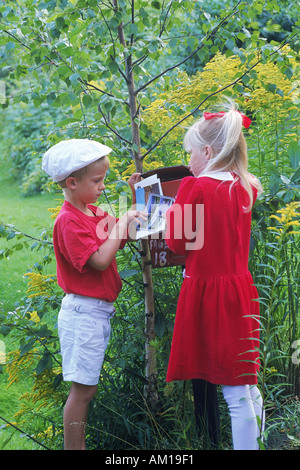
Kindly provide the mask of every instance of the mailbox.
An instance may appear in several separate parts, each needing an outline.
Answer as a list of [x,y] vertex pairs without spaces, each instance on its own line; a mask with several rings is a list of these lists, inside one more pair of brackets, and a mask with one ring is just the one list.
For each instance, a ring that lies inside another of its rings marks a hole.
[[[142,174],[144,178],[157,174],[158,178],[160,179],[163,193],[166,196],[176,198],[177,193],[182,179],[187,176],[193,176],[187,166],[179,165],[180,166],[166,167],[149,171]],[[168,247],[161,233],[156,238],[149,237],[149,244],[151,256],[152,268],[160,268],[170,266],[185,265],[185,256],[174,254]]]

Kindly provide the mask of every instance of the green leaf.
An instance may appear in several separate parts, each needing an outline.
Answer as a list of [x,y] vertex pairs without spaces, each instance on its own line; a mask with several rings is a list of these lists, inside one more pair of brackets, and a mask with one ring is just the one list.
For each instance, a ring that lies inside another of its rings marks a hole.
[[291,177],[291,181],[293,182],[297,182],[299,181],[300,183],[300,166],[294,173]]
[[43,325],[37,332],[36,334],[41,338],[49,337],[54,333],[51,330],[50,331],[46,325]]
[[273,196],[279,191],[280,187],[280,179],[277,177],[272,176],[270,177],[269,186],[269,190],[272,196]]
[[7,325],[2,325],[0,329],[0,333],[4,336],[6,336],[10,333],[11,329],[11,327]]
[[77,84],[78,79],[80,78],[79,74],[75,72],[74,74],[73,72],[72,76],[71,74],[69,78],[72,84]]
[[52,363],[52,359],[51,355],[47,352],[46,352],[41,359],[37,365],[36,370],[37,375],[38,375],[44,371],[46,369],[51,369]]
[[228,49],[232,50],[235,46],[235,42],[231,39],[227,39],[226,44],[225,44]]
[[274,164],[270,163],[271,162],[266,162],[265,165],[266,169],[268,172],[268,173],[274,177],[280,178],[280,173]]
[[36,338],[32,338],[31,340],[26,343],[22,346],[21,345],[20,352],[20,356],[22,356],[28,353],[32,348],[36,341]]
[[139,271],[135,269],[125,269],[121,271],[120,270],[120,274],[119,272],[121,279],[122,279],[133,276],[134,275],[139,273]]
[[64,65],[60,65],[62,66],[58,67],[57,72],[60,77],[63,78],[69,77],[72,73],[72,71],[69,66]]
[[84,95],[83,100],[82,98],[83,104],[87,109],[92,103],[92,99],[90,95]]
[[137,34],[138,30],[137,25],[134,23],[130,25],[130,32],[135,35]]
[[268,84],[266,88],[267,88],[267,90],[273,93],[275,93],[275,92],[277,88],[276,84]]
[[63,379],[63,376],[61,372],[60,374],[56,375],[56,377],[54,379],[53,384],[54,388],[57,388],[59,386]]
[[57,17],[55,20],[56,25],[59,30],[65,28],[67,26],[63,17]]
[[7,236],[7,240],[9,240],[15,237],[16,235],[16,233],[14,232],[10,232]]
[[245,84],[243,85],[247,85],[249,83],[250,79],[249,75],[246,75],[242,78],[242,82]]
[[161,7],[161,5],[159,1],[152,1],[151,3],[152,7],[159,10]]
[[52,92],[48,94],[47,97],[47,102],[50,106],[56,98],[56,94],[53,92]]
[[300,144],[294,141],[290,143],[288,147],[288,154],[291,164],[294,169],[296,169],[299,167],[300,161]]
[[118,72],[118,67],[117,63],[113,60],[110,60],[107,65],[108,65],[108,66],[110,70],[113,74]]

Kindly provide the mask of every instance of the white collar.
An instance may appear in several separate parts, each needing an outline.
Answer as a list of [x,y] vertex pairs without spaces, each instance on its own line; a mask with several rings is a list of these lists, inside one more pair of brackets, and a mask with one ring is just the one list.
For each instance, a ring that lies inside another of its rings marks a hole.
[[210,172],[209,172],[202,174],[199,175],[198,178],[203,177],[207,177],[219,180],[226,181],[233,181],[233,176],[230,172],[216,171],[212,171]]

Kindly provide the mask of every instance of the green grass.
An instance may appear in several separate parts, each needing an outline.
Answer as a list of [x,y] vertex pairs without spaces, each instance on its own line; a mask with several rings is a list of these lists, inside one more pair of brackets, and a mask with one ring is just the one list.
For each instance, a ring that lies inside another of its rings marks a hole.
[[[38,237],[44,227],[53,226],[53,220],[50,216],[49,207],[57,207],[59,196],[47,193],[30,197],[22,197],[18,182],[11,177],[9,171],[4,163],[0,161],[0,218],[4,223],[11,224],[21,231],[29,235]],[[13,310],[16,302],[23,297],[27,289],[27,282],[23,275],[35,262],[43,257],[43,253],[29,248],[14,252],[10,258],[0,260],[0,306],[5,312]],[[26,392],[26,381],[15,384],[7,389],[7,374],[4,370],[0,375],[0,416],[11,422],[15,422],[14,415],[20,406],[19,397]],[[5,450],[34,449],[38,448],[33,442],[24,436],[17,430],[6,426],[0,418],[0,449],[4,448]],[[6,353],[14,349],[15,345],[11,341],[10,336],[4,337],[0,335],[0,339],[4,344]],[[14,239],[9,241],[0,237],[0,250],[15,243]],[[50,273],[55,273],[55,264],[53,263],[45,269]]]
[[[47,193],[28,197],[22,197],[18,184],[9,174],[4,165],[0,163],[1,165],[0,185],[1,189],[0,196],[0,220],[8,224],[12,224],[19,230],[29,235],[38,237],[44,227],[53,226],[53,220],[48,208],[57,206],[59,196]],[[0,299],[3,303],[5,310],[9,310],[13,309],[14,303],[22,297],[25,291],[27,283],[23,276],[26,271],[39,259],[43,257],[43,253],[37,255],[37,251],[29,249],[17,251],[8,259],[4,259],[0,260]],[[0,238],[0,250],[15,243],[14,238],[8,242],[6,239]],[[52,265],[48,267],[49,272],[56,268]]]

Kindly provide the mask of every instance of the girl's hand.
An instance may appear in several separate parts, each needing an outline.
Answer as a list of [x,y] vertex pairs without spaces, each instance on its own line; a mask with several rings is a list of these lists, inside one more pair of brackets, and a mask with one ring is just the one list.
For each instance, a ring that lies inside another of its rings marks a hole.
[[131,189],[132,193],[132,205],[135,206],[136,202],[136,197],[134,185],[140,181],[141,181],[141,174],[139,173],[133,173],[130,178],[129,177],[128,183]]
[[132,190],[134,190],[134,184],[139,183],[137,182],[141,181],[141,174],[139,173],[133,173],[130,177],[128,181],[128,183]]

